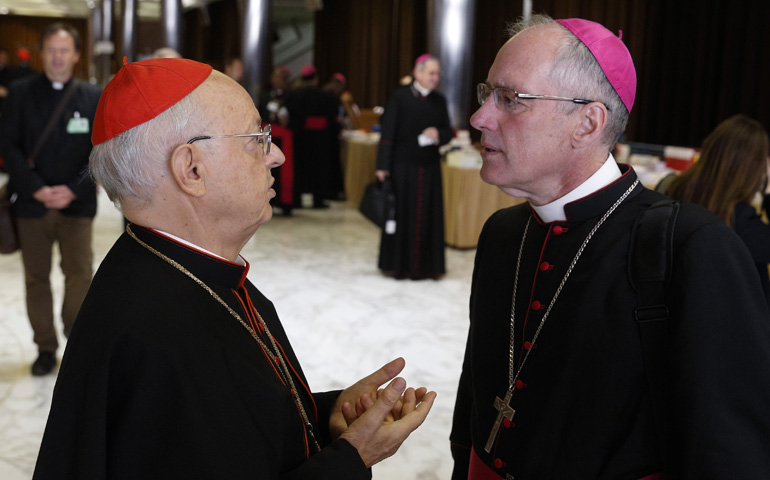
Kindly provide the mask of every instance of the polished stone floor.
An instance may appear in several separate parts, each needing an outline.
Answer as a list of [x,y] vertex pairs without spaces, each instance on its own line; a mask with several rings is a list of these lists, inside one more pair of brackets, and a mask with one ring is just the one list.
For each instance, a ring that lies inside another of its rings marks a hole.
[[[313,390],[343,388],[399,355],[408,361],[404,376],[410,385],[425,386],[439,393],[435,405],[424,425],[410,436],[396,455],[373,467],[374,480],[448,479],[452,471],[448,438],[467,329],[468,303],[474,251],[447,249],[447,275],[440,280],[409,281],[385,278],[376,267],[380,231],[365,220],[356,210],[336,201],[329,210],[296,210],[292,217],[276,217],[261,228],[242,252],[252,266],[249,278],[274,302]],[[0,256],[0,441],[0,480],[23,480],[31,477],[55,382],[55,374],[42,378],[32,377],[28,368],[37,355],[25,314],[21,262],[18,254]],[[99,263],[122,229],[122,217],[106,199],[100,196],[99,213],[95,221],[95,262]],[[63,282],[57,267],[52,275],[55,296],[60,302]]]

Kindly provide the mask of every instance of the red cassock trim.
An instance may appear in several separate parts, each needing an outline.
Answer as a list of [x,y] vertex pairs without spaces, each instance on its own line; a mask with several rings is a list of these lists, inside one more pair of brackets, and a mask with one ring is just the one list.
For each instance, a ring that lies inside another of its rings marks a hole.
[[[485,464],[475,452],[475,450],[471,449],[471,453],[469,467],[468,480],[502,480],[504,478],[499,475],[489,466]],[[662,473],[654,473],[656,474],[649,475],[639,479],[640,480],[662,480]]]
[[[239,302],[249,321],[251,328],[267,342],[270,342],[270,338],[264,339],[267,335],[262,324],[258,311],[252,302],[247,290],[241,286],[240,291],[236,290],[232,290]],[[317,422],[318,417],[317,408],[313,394],[297,372],[278,340],[271,336],[276,345],[280,350],[285,362],[294,374],[295,386],[298,382],[306,392],[312,403],[312,412],[305,412],[308,416],[312,413]],[[283,379],[282,375],[279,371],[280,360],[277,356],[273,356],[273,352],[267,351],[260,345],[258,345],[269,363],[278,379],[288,388],[290,387]],[[298,415],[303,427],[305,448],[305,456],[309,459],[310,453],[310,449],[308,435],[299,405],[294,400]]]
[[471,453],[469,467],[468,480],[502,480],[503,478],[492,470],[492,468],[485,464],[472,448]]

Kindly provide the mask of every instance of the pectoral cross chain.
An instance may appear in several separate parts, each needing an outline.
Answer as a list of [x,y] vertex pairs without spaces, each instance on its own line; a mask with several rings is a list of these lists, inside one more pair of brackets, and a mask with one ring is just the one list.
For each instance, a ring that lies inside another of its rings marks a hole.
[[488,440],[485,447],[485,452],[490,453],[493,445],[498,434],[503,419],[512,420],[515,413],[515,410],[510,406],[510,402],[513,392],[510,388],[503,399],[496,397],[494,403],[494,407],[499,412],[492,427]]

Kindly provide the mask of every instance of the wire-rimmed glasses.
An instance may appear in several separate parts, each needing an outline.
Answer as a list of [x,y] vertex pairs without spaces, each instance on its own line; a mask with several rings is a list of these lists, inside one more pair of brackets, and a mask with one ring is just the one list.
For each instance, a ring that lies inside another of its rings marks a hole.
[[[596,101],[591,100],[548,95],[541,95],[521,93],[509,88],[501,87],[493,88],[484,82],[477,85],[477,98],[479,105],[483,105],[490,95],[494,95],[495,104],[498,109],[508,112],[512,112],[516,109],[519,99],[538,99],[562,101],[569,101],[578,104],[588,104]],[[604,106],[610,110],[608,106]]]
[[222,138],[254,137],[261,145],[263,152],[266,156],[270,153],[271,139],[271,125],[269,124],[262,128],[260,132],[240,134],[221,135],[213,136],[198,136],[191,139],[186,144],[191,144],[196,141],[202,140]]

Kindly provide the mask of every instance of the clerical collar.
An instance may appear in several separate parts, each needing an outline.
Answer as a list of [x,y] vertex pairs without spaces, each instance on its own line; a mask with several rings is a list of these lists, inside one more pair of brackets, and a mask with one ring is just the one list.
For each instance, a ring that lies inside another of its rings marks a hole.
[[51,80],[46,74],[46,78],[50,83],[53,89],[59,91],[63,90],[67,85],[73,77],[72,76],[65,82]]
[[[209,251],[193,243],[176,236],[167,232],[157,229],[149,229],[161,234],[170,238],[178,242],[215,257],[229,262],[229,260],[219,255]],[[239,253],[239,255],[235,263],[236,263],[242,266],[246,266],[245,260]]]
[[564,209],[565,205],[571,202],[587,196],[605,187],[621,177],[621,172],[611,152],[604,164],[590,177],[584,182],[573,190],[560,198],[550,203],[539,206],[532,205],[533,209],[541,220],[546,223],[550,223],[556,221],[563,221],[567,219]]
[[420,93],[423,97],[428,96],[431,92],[431,90],[423,87],[416,81],[413,81],[413,86],[418,93]]

